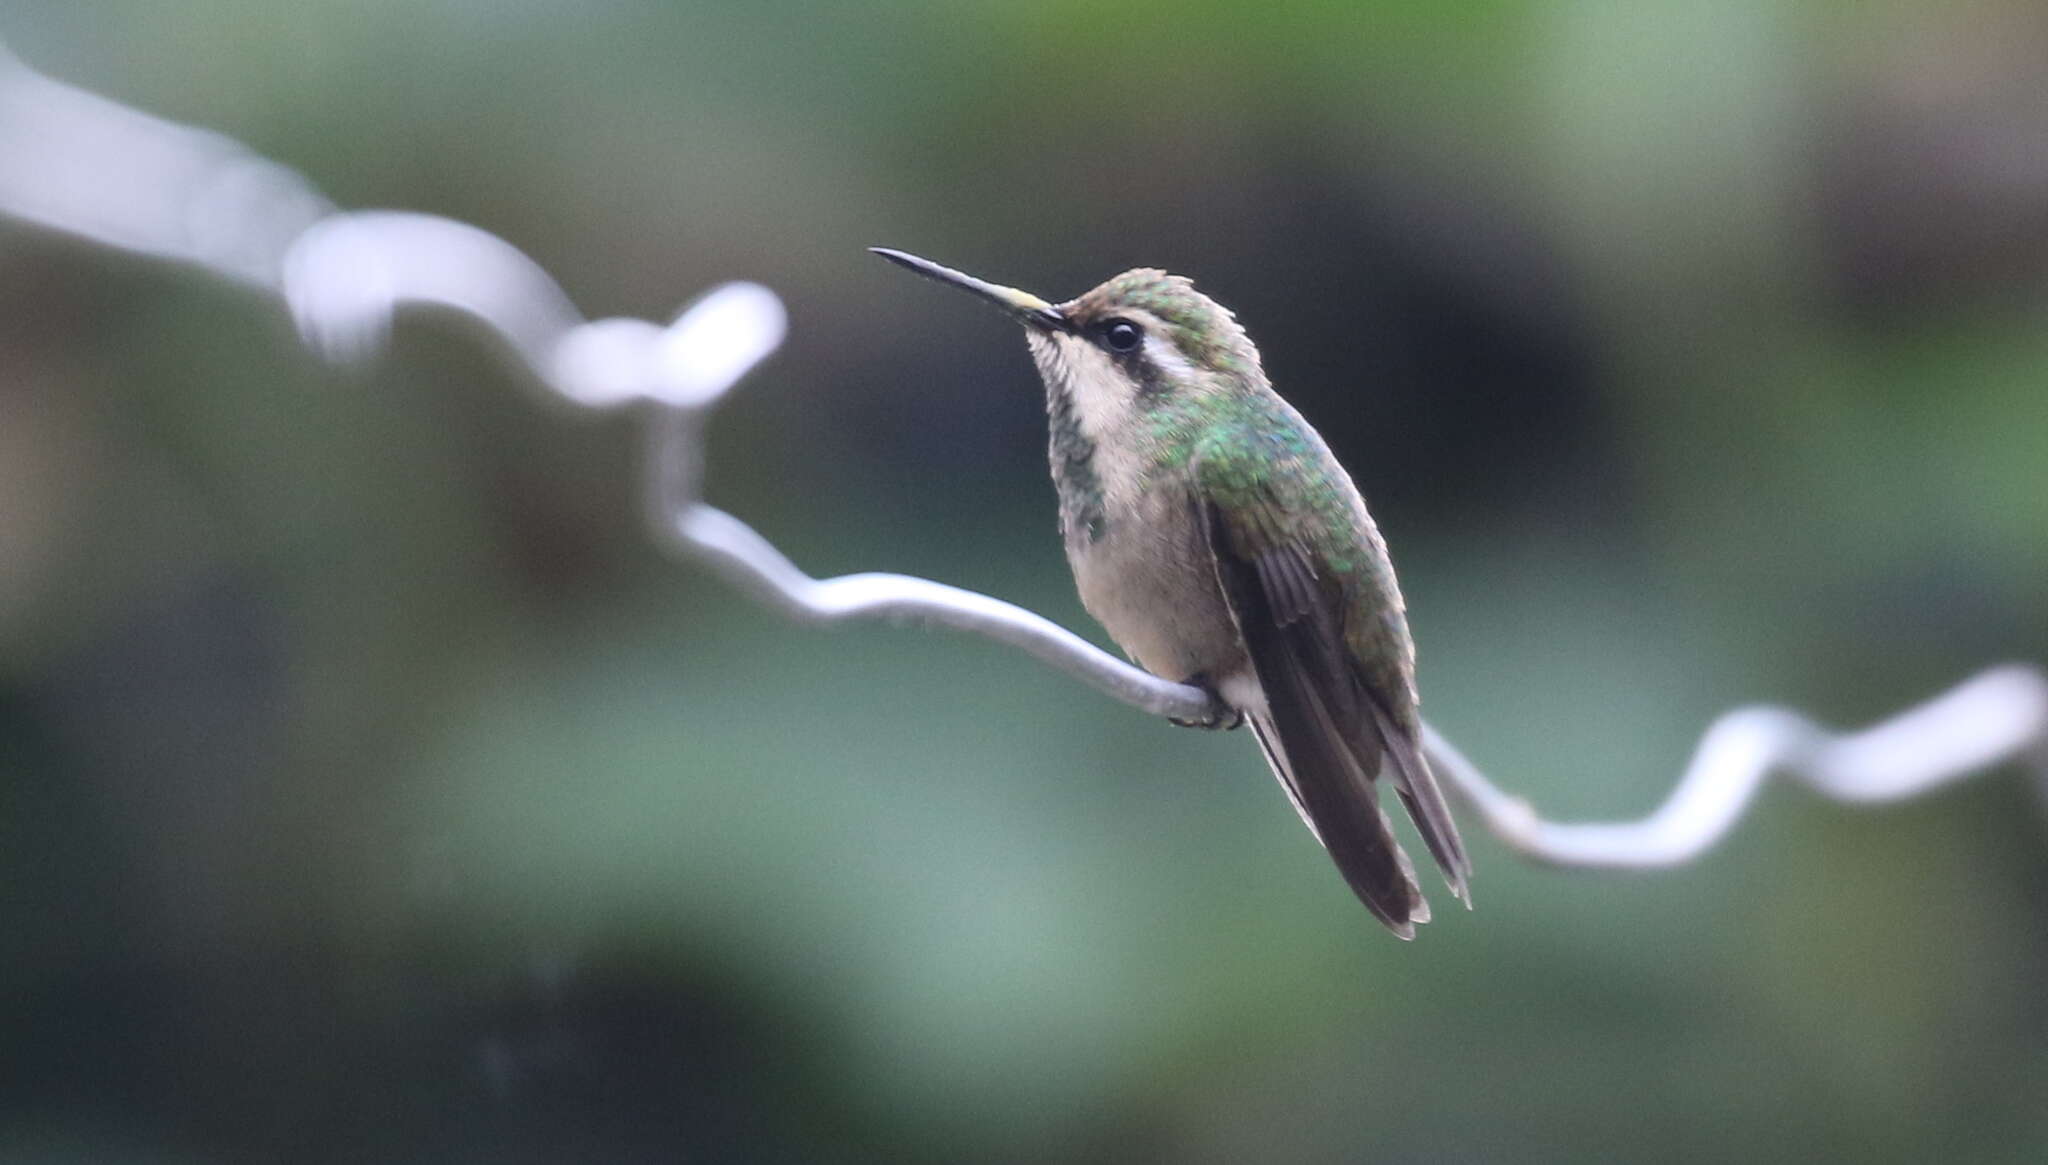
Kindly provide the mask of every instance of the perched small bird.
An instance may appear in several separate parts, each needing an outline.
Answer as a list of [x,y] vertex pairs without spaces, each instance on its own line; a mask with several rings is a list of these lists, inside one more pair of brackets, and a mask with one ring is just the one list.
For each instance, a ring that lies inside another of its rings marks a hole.
[[1378,801],[1376,779],[1389,777],[1455,895],[1469,904],[1470,864],[1448,807],[1421,750],[1413,649],[1402,599],[1384,542],[1351,479],[1312,427],[1270,387],[1253,344],[1232,313],[1196,290],[1188,279],[1153,269],[1130,270],[1060,305],[892,249],[874,248],[883,258],[992,302],[1021,323],[1047,392],[1051,463],[1065,548],[1084,606],[1134,660],[1160,677],[1202,687],[1234,713],[1202,727],[1234,727],[1249,719],[1267,760],[1304,820],[1367,908],[1404,940],[1430,913]]

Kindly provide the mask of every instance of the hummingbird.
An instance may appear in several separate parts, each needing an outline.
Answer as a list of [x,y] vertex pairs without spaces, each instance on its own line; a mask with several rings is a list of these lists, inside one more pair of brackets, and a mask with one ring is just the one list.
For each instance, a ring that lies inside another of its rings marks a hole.
[[1046,392],[1051,466],[1064,548],[1084,607],[1137,664],[1162,678],[1201,687],[1224,712],[1186,726],[1234,728],[1248,721],[1268,763],[1302,819],[1368,910],[1403,940],[1431,914],[1379,802],[1377,782],[1389,780],[1454,894],[1469,906],[1470,863],[1449,808],[1423,753],[1412,640],[1387,547],[1351,478],[1308,422],[1272,389],[1253,343],[1232,313],[1179,276],[1149,267],[1127,271],[1059,305],[896,250],[873,248],[884,259],[993,303],[1021,325]]

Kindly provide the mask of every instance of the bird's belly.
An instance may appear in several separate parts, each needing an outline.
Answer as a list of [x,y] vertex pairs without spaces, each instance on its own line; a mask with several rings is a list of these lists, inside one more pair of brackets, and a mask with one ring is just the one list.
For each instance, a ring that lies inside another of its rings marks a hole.
[[1179,682],[1203,677],[1212,684],[1245,669],[1246,656],[1234,622],[1222,597],[1205,537],[1192,520],[1192,508],[1155,498],[1144,513],[1111,514],[1100,539],[1068,538],[1067,553],[1084,606],[1127,654],[1152,673]]

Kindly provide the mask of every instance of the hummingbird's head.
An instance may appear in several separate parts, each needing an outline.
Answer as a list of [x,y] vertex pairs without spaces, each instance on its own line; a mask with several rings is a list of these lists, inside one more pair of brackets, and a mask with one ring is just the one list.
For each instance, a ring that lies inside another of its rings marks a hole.
[[1192,398],[1243,393],[1265,384],[1258,353],[1232,312],[1196,290],[1188,278],[1145,267],[1127,271],[1066,302],[1055,305],[1023,291],[994,284],[900,252],[875,247],[876,253],[923,276],[961,288],[997,305],[1025,326],[1032,353],[1049,392],[1071,404],[1089,436],[1099,436],[1163,403],[1185,404]]

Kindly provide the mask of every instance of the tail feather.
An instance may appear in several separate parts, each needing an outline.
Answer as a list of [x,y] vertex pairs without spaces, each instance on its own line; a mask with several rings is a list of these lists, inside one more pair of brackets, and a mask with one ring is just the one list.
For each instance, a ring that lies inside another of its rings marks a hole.
[[1255,710],[1248,717],[1268,762],[1304,822],[1323,845],[1359,900],[1399,938],[1413,939],[1415,923],[1429,921],[1429,911],[1418,886],[1413,867],[1393,837],[1387,817],[1371,794],[1371,782],[1340,735],[1305,725],[1283,705],[1271,711]]
[[1471,908],[1469,884],[1471,865],[1450,810],[1418,744],[1397,730],[1375,701],[1372,705],[1372,715],[1397,793],[1454,895]]

